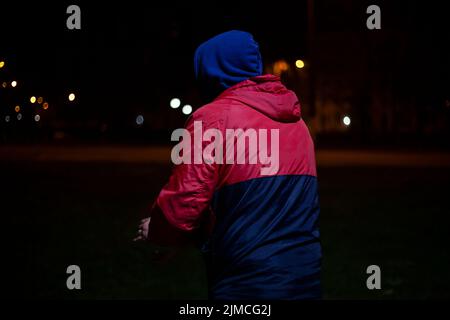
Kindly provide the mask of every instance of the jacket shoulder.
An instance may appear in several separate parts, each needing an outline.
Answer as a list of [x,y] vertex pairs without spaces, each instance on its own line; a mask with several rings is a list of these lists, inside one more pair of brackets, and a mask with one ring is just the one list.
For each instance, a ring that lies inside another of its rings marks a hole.
[[226,118],[229,111],[229,108],[232,103],[228,100],[224,99],[220,99],[204,105],[196,110],[192,115],[192,121],[202,121],[208,123],[213,123],[218,122],[222,123]]

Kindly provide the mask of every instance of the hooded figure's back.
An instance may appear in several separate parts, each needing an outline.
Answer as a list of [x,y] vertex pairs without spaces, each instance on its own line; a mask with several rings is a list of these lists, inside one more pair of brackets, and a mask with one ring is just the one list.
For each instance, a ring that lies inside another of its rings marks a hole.
[[[300,105],[295,94],[283,86],[277,76],[261,75],[262,64],[258,46],[250,34],[239,31],[231,31],[213,38],[200,46],[195,53],[195,72],[202,82],[209,84],[203,88],[222,92],[214,101],[198,109],[188,120],[186,128],[194,135],[196,130],[195,123],[201,122],[203,132],[209,129],[217,129],[225,140],[231,129],[237,134],[235,140],[256,137],[258,146],[247,144],[243,154],[239,154],[237,145],[231,149],[224,143],[222,148],[225,159],[233,158],[233,162],[205,164],[183,164],[176,166],[168,183],[160,193],[157,202],[167,220],[179,229],[190,231],[200,228],[202,220],[212,221],[211,231],[203,249],[208,260],[209,288],[211,297],[218,299],[311,299],[320,298],[320,273],[321,251],[318,226],[319,209],[316,172],[313,143],[306,126],[301,118]],[[260,149],[265,139],[267,143],[266,154]],[[240,164],[238,159],[244,159],[246,163]],[[256,146],[257,153],[252,152]]]

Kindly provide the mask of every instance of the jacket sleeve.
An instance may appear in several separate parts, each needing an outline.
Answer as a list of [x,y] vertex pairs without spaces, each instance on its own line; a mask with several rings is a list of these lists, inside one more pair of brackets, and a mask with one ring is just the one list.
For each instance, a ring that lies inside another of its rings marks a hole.
[[[190,158],[190,163],[182,163],[174,166],[168,182],[161,190],[152,211],[152,220],[150,224],[149,239],[154,242],[162,242],[161,237],[173,238],[177,232],[190,233],[200,227],[205,220],[209,220],[209,218],[204,216],[209,214],[209,206],[218,182],[218,168],[219,164],[213,163],[204,163],[202,156],[202,163],[194,163],[194,152],[202,152],[205,146],[211,143],[210,141],[202,142],[202,149],[194,149],[194,138],[209,128],[219,129],[219,121],[210,121],[205,117],[194,114],[187,122],[185,129],[190,136],[190,144],[191,148],[183,148],[182,155],[187,157],[186,151]],[[202,132],[198,132],[198,121],[201,121],[202,127]],[[157,229],[164,230],[172,229],[175,232],[158,232]],[[194,126],[194,118],[197,123],[197,127]]]

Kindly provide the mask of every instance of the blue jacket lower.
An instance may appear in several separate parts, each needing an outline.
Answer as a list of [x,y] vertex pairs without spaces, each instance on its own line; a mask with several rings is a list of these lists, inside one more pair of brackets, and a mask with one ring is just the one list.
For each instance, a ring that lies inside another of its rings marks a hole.
[[257,178],[223,187],[214,194],[212,205],[216,220],[215,226],[209,241],[203,248],[207,262],[210,298],[222,300],[249,299],[273,299],[280,300],[317,299],[321,298],[320,272],[321,264],[321,249],[318,225],[319,207],[317,187],[317,178],[309,175],[282,175]]

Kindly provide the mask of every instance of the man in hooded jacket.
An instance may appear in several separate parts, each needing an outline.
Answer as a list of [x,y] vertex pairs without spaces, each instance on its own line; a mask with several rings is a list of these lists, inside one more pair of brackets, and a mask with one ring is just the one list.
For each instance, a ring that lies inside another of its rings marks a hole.
[[244,164],[215,163],[185,164],[175,165],[171,177],[159,194],[152,208],[149,218],[142,220],[136,240],[149,240],[156,243],[173,245],[185,243],[188,238],[207,230],[206,240],[201,246],[207,260],[209,294],[211,299],[317,299],[321,297],[320,275],[321,253],[318,224],[319,208],[314,146],[307,128],[301,117],[300,105],[297,96],[281,83],[279,77],[268,74],[262,76],[262,62],[258,45],[250,33],[232,30],[218,35],[200,45],[196,51],[194,60],[195,74],[203,91],[209,96],[214,98],[211,102],[196,110],[187,121],[186,128],[194,137],[194,122],[201,121],[204,131],[210,128],[218,129],[225,138],[227,129],[278,130],[278,170],[270,175],[263,175],[261,169],[264,165],[260,163]]

